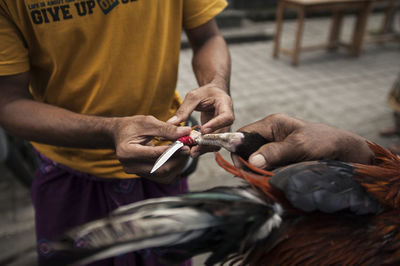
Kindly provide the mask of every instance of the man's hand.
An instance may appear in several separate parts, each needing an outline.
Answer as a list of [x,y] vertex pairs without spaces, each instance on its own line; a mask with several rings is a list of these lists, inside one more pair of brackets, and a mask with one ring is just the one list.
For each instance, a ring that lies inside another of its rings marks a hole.
[[[226,92],[215,85],[211,83],[188,92],[182,104],[174,116],[167,122],[176,124],[187,119],[193,111],[197,111],[201,112],[201,130],[202,134],[212,133],[210,132],[219,133],[229,131],[230,126],[234,120],[233,106],[231,97]],[[192,156],[195,157],[202,153],[217,149],[214,147],[196,146],[191,149]]]
[[169,183],[173,182],[183,168],[189,156],[190,149],[184,145],[168,162],[151,175],[150,171],[158,157],[169,147],[165,146],[154,146],[152,141],[155,136],[171,140],[175,140],[182,136],[189,135],[191,130],[190,127],[178,127],[158,120],[151,116],[134,116],[132,117],[118,118],[116,123],[114,137],[117,157],[122,164],[125,172],[135,174],[153,181],[164,183]]
[[116,153],[126,172],[134,174],[160,182],[169,183],[178,175],[185,164],[189,154],[189,147],[184,147],[178,152],[162,167],[150,176],[150,171],[157,158],[169,147],[165,146],[154,146],[151,140],[155,137],[161,137],[166,139],[173,140],[190,133],[190,127],[179,127],[160,121],[153,117],[149,116],[115,117],[105,117],[79,114],[68,110],[33,100],[29,93],[30,72],[8,76],[0,76],[0,123],[3,128],[15,136],[42,143],[52,145],[79,148],[85,148],[116,149]]
[[[218,29],[215,18],[195,28],[185,30],[191,45],[193,52],[192,66],[197,80],[200,87],[189,92],[186,96],[181,107],[178,110],[175,116],[171,118],[168,122],[176,125],[181,122],[185,121],[193,111],[201,111],[201,134],[213,133],[228,132],[234,119],[232,100],[229,94],[230,73],[231,67],[230,55],[225,41]],[[195,157],[205,152],[216,150],[216,147],[195,146],[191,150],[191,156]]]
[[[326,158],[348,162],[352,162],[370,164],[373,158],[373,153],[368,146],[366,140],[358,135],[323,124],[308,122],[285,115],[281,114],[274,114],[240,129],[237,131],[252,132],[257,132],[269,141],[250,156],[249,163],[257,167],[265,169],[270,169],[279,166],[302,161],[322,159]],[[241,166],[236,155],[231,155],[236,165]]]

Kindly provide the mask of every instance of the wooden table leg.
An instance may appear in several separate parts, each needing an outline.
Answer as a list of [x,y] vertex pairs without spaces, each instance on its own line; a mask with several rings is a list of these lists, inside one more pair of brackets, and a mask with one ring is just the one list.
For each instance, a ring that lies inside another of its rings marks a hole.
[[298,65],[299,55],[301,48],[301,44],[304,26],[305,13],[305,8],[301,7],[298,10],[297,29],[295,40],[294,50],[292,60],[292,65],[294,65],[294,66]]
[[380,32],[381,34],[386,33],[388,33],[390,29],[391,23],[393,19],[395,9],[396,5],[396,0],[390,0],[386,8],[381,28]]
[[394,38],[396,36],[393,31],[394,23],[394,18],[396,9],[396,5],[399,4],[399,0],[388,0],[387,6],[385,8],[385,12],[382,21],[381,27],[377,33],[375,37],[375,38],[379,44],[383,44],[386,40],[390,40]]
[[364,36],[366,31],[367,21],[373,5],[374,0],[367,0],[363,5],[358,14],[353,32],[352,42],[350,46],[351,47],[350,51],[350,55],[358,57],[361,54]]
[[340,34],[342,25],[343,17],[343,11],[341,10],[335,10],[333,13],[332,17],[332,21],[329,38],[328,43],[328,50],[333,50],[337,49],[340,41]]
[[274,40],[273,56],[276,58],[280,57],[279,56],[280,46],[281,35],[282,29],[282,24],[284,9],[284,2],[280,0],[277,8],[276,21],[276,28]]

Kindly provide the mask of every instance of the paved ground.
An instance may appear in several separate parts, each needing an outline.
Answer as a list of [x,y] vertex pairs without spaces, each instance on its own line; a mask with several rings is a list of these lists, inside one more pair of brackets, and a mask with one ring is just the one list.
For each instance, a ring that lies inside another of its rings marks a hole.
[[[395,138],[383,139],[378,134],[378,130],[392,124],[391,110],[387,106],[385,101],[391,86],[400,70],[400,44],[366,45],[360,58],[350,58],[344,50],[333,53],[322,51],[309,52],[301,55],[300,65],[292,68],[288,57],[282,56],[278,61],[272,58],[272,41],[263,41],[230,45],[233,64],[231,90],[235,106],[236,120],[233,126],[234,131],[244,125],[273,113],[281,112],[305,119],[330,124],[357,133],[385,146],[397,140]],[[33,224],[33,212],[29,200],[29,193],[12,179],[7,170],[0,166],[0,228],[0,259],[30,246],[34,243]],[[202,157],[197,171],[191,176],[190,183],[191,189],[198,190],[220,185],[234,185],[239,182],[219,168],[211,154]],[[310,19],[305,26],[304,44],[319,43],[326,40],[329,27],[329,19]],[[178,89],[183,94],[197,86],[190,66],[191,50],[183,50],[181,54],[181,62]],[[291,46],[295,22],[290,21],[284,24],[283,46]],[[348,40],[355,20],[351,17],[347,17],[345,23],[343,38]],[[369,28],[376,29],[380,24],[380,15],[374,15],[370,21]],[[264,24],[266,33],[274,33],[274,22]],[[203,265],[204,256],[195,259],[195,265]],[[229,154],[223,152],[224,157],[228,158]]]

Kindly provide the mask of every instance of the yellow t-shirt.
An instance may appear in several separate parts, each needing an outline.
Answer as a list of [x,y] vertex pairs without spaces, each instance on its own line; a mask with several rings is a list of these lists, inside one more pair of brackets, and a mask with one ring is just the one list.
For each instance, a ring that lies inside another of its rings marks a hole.
[[[191,29],[206,23],[224,9],[227,4],[225,0],[24,0],[0,0],[0,75],[8,75],[31,71],[31,92],[35,100],[64,108],[82,114],[109,116],[152,115],[164,121],[171,117],[179,106],[180,98],[176,91],[177,73],[180,48],[180,39],[182,28]],[[98,149],[77,149],[33,143],[35,148],[49,158],[74,169],[102,177],[126,178],[135,176],[124,173],[120,164],[116,158],[114,150]]]

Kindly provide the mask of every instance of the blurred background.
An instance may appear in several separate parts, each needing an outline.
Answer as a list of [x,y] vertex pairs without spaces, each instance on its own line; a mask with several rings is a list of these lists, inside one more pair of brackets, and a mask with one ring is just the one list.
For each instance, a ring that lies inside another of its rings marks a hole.
[[[355,5],[353,0],[340,5],[332,4],[333,0],[284,0],[280,2],[276,0],[229,0],[230,6],[216,18],[220,28],[229,45],[232,61],[231,93],[234,103],[236,119],[232,129],[236,130],[249,123],[274,113],[284,113],[306,120],[325,123],[354,132],[386,147],[400,142],[399,136],[381,137],[379,130],[393,126],[393,111],[387,104],[388,95],[400,71],[400,4],[398,0],[358,1],[363,3]],[[0,265],[27,265],[35,255],[30,248],[35,246],[34,223],[34,214],[30,201],[30,194],[28,186],[23,178],[25,170],[32,172],[29,151],[24,143],[17,141],[17,151],[28,158],[27,165],[15,164],[14,157],[3,159],[0,168]],[[214,154],[206,154],[200,158],[196,172],[190,176],[190,190],[200,190],[220,185],[236,185],[240,182],[215,164]],[[182,33],[182,45],[178,85],[178,89],[183,97],[187,91],[198,87],[191,69],[191,53],[186,37]],[[194,265],[202,265],[205,257],[201,255],[194,260]],[[282,19],[279,23],[278,4],[283,12]],[[222,151],[224,157],[229,160],[229,153]],[[14,260],[15,256],[21,257],[18,261]],[[277,28],[280,23],[282,29]]]

